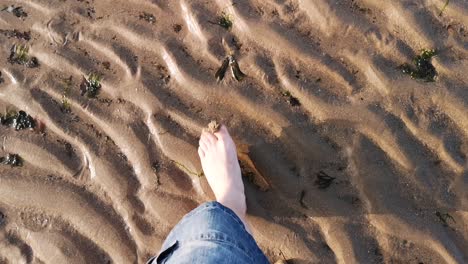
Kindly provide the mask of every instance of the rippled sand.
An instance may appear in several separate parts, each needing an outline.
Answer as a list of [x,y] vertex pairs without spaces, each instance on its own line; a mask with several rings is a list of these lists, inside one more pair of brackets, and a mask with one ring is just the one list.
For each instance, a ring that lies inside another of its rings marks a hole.
[[[167,234],[184,214],[212,197],[205,179],[199,176],[201,169],[196,150],[201,129],[214,119],[226,124],[238,142],[250,145],[250,156],[258,170],[270,181],[271,189],[264,192],[245,178],[250,220],[257,241],[272,262],[281,259],[296,260],[292,263],[468,263],[468,257],[468,27],[468,1],[452,0],[440,15],[445,0],[382,1],[378,0],[251,0],[239,1],[157,0],[107,1],[59,0],[5,1],[0,4],[22,6],[28,17],[19,18],[5,11],[0,12],[0,30],[32,31],[29,42],[0,34],[0,70],[4,81],[0,86],[0,111],[24,110],[45,126],[43,131],[21,130],[0,126],[1,156],[11,153],[19,154],[25,160],[22,167],[0,166],[0,263],[142,263],[158,251]],[[439,74],[435,83],[413,80],[397,67],[408,62],[422,49],[438,49],[438,56],[431,61]],[[233,53],[247,77],[239,83],[228,73],[223,81],[217,82],[214,75],[229,51]],[[22,43],[30,47],[28,55],[37,57],[40,67],[31,68],[8,62],[11,46]],[[103,75],[102,88],[96,100],[81,95],[80,86],[83,78],[93,72]],[[234,19],[231,31],[214,24],[223,11]],[[325,175],[335,178],[328,187],[317,185],[317,177]],[[155,22],[150,15],[145,21],[143,12],[154,15]]]

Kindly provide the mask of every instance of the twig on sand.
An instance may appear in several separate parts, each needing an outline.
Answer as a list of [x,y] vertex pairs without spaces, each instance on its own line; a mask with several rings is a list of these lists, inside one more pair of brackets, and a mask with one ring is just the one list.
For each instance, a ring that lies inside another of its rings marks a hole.
[[439,15],[440,16],[442,16],[443,13],[447,7],[450,1],[451,0],[446,0],[445,4],[444,5],[441,9]]
[[173,162],[181,169],[192,175],[199,177],[200,177],[204,176],[203,172],[198,172],[198,173],[191,170],[186,166],[183,164],[177,161],[173,160],[171,161]]

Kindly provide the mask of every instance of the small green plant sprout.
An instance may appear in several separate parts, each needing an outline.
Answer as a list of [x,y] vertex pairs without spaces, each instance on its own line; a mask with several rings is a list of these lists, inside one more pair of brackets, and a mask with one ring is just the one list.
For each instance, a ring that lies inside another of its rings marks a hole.
[[80,86],[82,96],[86,94],[88,98],[95,98],[98,94],[101,87],[101,80],[102,78],[100,74],[96,73],[91,73],[88,77],[88,78],[83,77],[83,80]]
[[27,46],[23,45],[15,45],[17,44],[13,45],[10,51],[10,55],[8,59],[9,62],[13,64],[16,63],[22,65],[24,65],[30,68],[33,68],[39,66],[39,65],[38,61],[36,57],[30,57],[28,53],[29,53],[29,49]]
[[225,12],[222,12],[222,13],[219,19],[218,24],[222,27],[228,30],[230,30],[232,28],[233,24],[233,20],[232,16]]
[[23,161],[21,157],[17,154],[6,154],[8,155],[4,157],[0,157],[0,164],[9,165],[12,167],[20,167],[23,165]]
[[449,4],[450,0],[446,0],[445,4],[444,5],[441,9],[439,13],[439,16],[442,16],[443,13]]
[[408,74],[415,79],[422,79],[428,82],[434,82],[436,78],[437,73],[435,67],[431,63],[431,58],[436,56],[436,51],[432,49],[430,50],[423,49],[420,55],[416,56],[413,60],[414,66],[408,64],[404,64],[399,67],[403,73]]
[[61,108],[62,112],[66,113],[70,113],[71,111],[71,104],[67,98],[66,98],[63,94],[61,103]]
[[61,108],[62,112],[67,113],[71,112],[71,105],[68,99],[69,92],[72,85],[72,76],[68,77],[70,78],[65,78],[63,81],[63,89],[61,103]]
[[231,15],[226,12],[224,10],[218,18],[216,22],[210,21],[208,21],[209,23],[221,26],[222,27],[227,30],[229,30],[232,28],[233,24],[233,20],[232,15]]

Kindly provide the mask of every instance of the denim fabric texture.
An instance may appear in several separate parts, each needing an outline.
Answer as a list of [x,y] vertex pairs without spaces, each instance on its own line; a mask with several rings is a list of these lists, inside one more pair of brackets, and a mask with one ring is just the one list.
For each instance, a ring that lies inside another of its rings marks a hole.
[[258,264],[269,263],[266,257],[256,243],[253,237],[247,232],[243,223],[235,213],[230,209],[217,202],[208,202],[201,205],[183,217],[183,219],[175,226],[166,239],[158,256],[149,260],[148,263],[153,264],[168,263],[166,264],[177,263],[254,263]]

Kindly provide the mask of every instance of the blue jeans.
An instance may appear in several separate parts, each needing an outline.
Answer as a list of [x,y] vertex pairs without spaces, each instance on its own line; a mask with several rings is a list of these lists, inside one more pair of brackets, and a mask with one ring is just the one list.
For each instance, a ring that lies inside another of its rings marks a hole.
[[208,202],[201,205],[183,217],[183,219],[175,226],[166,239],[158,256],[148,260],[148,264],[173,263],[255,263],[258,264],[269,263],[267,259],[261,250],[257,245],[253,237],[247,232],[243,223],[233,211],[217,202]]

